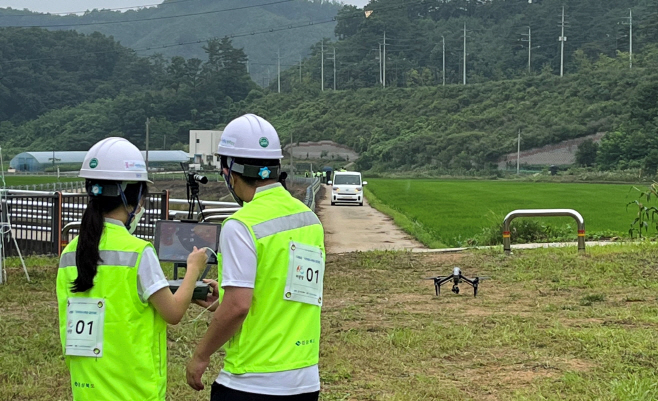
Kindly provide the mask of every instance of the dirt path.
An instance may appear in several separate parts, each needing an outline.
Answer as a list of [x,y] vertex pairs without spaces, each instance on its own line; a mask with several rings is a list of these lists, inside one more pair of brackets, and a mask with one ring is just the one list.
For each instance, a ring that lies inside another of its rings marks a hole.
[[365,201],[363,206],[342,204],[335,206],[330,206],[330,189],[326,187],[323,198],[318,203],[317,213],[323,224],[325,231],[325,242],[328,253],[339,253],[359,251],[382,250],[397,250],[423,248],[423,245],[413,239],[394,224],[391,218],[374,209]]

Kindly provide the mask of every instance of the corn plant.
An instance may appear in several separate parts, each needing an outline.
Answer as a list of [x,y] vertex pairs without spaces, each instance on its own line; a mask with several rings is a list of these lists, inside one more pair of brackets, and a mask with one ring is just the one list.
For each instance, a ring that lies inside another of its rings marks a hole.
[[649,203],[658,198],[658,183],[653,183],[643,190],[636,187],[631,188],[640,192],[639,199],[627,203],[626,207],[628,212],[629,205],[637,208],[637,213],[633,221],[630,226],[629,235],[633,238],[635,232],[637,232],[639,238],[642,238],[642,232],[644,231],[647,235],[651,224],[658,232],[658,222],[656,218],[658,215],[658,209],[654,206],[648,206]]

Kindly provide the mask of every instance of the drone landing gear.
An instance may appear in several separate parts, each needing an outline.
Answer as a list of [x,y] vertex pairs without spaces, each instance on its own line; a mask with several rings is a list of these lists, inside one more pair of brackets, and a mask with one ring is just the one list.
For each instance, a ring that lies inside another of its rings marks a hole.
[[470,279],[462,275],[460,269],[455,268],[453,275],[447,276],[440,276],[429,278],[434,280],[435,291],[437,296],[441,295],[440,294],[440,289],[442,285],[446,283],[451,281],[453,282],[452,291],[453,293],[458,294],[460,293],[459,284],[463,282],[468,284],[473,287],[474,293],[474,297],[477,297],[478,288],[481,277],[475,277],[474,279]]

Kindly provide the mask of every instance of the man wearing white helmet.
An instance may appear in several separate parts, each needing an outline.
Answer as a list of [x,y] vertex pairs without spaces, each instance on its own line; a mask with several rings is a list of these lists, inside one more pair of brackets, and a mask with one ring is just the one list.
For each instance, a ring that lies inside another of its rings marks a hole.
[[106,400],[165,401],[166,388],[167,354],[166,323],[177,324],[189,305],[198,275],[205,266],[207,258],[204,250],[194,250],[188,258],[188,268],[183,283],[176,294],[172,294],[151,244],[132,235],[144,211],[143,201],[148,192],[146,167],[141,152],[124,138],[107,138],[94,145],[86,155],[80,175],[85,181],[90,200],[82,218],[80,233],[63,251],[57,277],[57,294],[59,313],[60,334],[67,366],[70,370],[73,399],[100,401]]
[[301,202],[293,197],[278,182],[282,154],[278,134],[269,122],[253,114],[248,114],[231,121],[225,128],[218,148],[224,179],[230,192],[242,208],[224,222],[220,238],[221,263],[219,267],[219,278],[223,292],[207,332],[197,347],[187,367],[187,382],[193,389],[204,389],[201,379],[213,353],[223,346],[225,350],[224,367],[212,386],[211,401],[270,400],[318,400],[320,385],[318,367],[321,311],[325,256],[323,227],[316,215]]

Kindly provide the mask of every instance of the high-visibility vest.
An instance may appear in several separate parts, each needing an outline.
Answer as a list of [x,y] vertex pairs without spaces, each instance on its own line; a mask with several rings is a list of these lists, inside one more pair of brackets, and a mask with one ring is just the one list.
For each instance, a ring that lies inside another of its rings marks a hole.
[[93,288],[83,293],[71,293],[72,282],[77,276],[76,259],[77,237],[63,251],[57,276],[57,297],[58,301],[60,334],[63,350],[66,342],[67,314],[67,301],[71,298],[100,298],[105,300],[104,333],[102,357],[65,356],[65,360],[70,371],[73,399],[77,401],[87,400],[100,401],[131,400],[140,401],[165,400],[167,371],[167,352],[166,323],[151,304],[140,300],[137,289],[137,271],[144,249],[153,245],[130,234],[125,227],[106,222],[99,246],[101,261],[98,266]]
[[[227,220],[238,220],[248,228],[255,242],[257,255],[257,270],[251,308],[240,329],[225,346],[224,370],[232,374],[280,372],[312,366],[318,363],[320,332],[320,306],[285,300],[284,295],[289,266],[290,245],[292,241],[319,248],[325,259],[324,236],[323,227],[315,214],[277,183],[260,189],[253,198]],[[220,265],[219,277],[221,281],[222,274]]]

